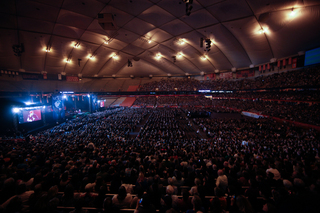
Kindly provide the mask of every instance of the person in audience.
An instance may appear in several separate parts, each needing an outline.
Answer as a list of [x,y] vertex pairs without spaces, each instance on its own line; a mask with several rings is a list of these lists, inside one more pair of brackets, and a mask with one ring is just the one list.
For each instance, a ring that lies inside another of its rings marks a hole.
[[189,192],[191,196],[192,194],[192,196],[195,195],[199,195],[198,189],[202,184],[200,179],[199,178],[195,178],[194,182],[195,186],[192,187]]
[[112,203],[120,209],[127,208],[129,208],[132,200],[132,197],[129,193],[128,195],[124,186],[121,186],[119,189],[118,194],[113,196],[112,201]]
[[103,207],[102,212],[99,213],[120,213],[120,209],[116,206],[113,203],[111,198],[110,197],[106,197],[103,203]]
[[136,213],[155,213],[156,211],[156,209],[151,202],[150,196],[148,194],[144,194],[140,200],[137,206],[135,211],[133,212]]
[[88,211],[84,209],[83,208],[83,203],[84,205],[83,200],[84,202],[83,198],[80,198],[76,200],[75,203],[75,209],[69,212],[72,213],[88,213]]
[[224,174],[223,170],[218,170],[218,176],[216,182],[216,186],[221,190],[223,194],[225,194],[228,186],[228,179],[226,175]]
[[192,199],[192,202],[193,208],[186,211],[186,213],[205,213],[205,211],[203,207],[202,208],[202,203],[201,199],[198,195],[194,195]]

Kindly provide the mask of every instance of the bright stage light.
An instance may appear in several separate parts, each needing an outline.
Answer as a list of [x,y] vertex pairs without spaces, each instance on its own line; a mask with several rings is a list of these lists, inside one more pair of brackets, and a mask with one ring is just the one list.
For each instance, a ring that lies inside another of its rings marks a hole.
[[24,103],[27,105],[29,105],[34,104],[32,102],[28,101]]
[[20,109],[19,111],[19,108],[14,108],[12,109],[13,113],[19,113]]
[[65,95],[63,95],[63,99],[67,99],[67,96]]

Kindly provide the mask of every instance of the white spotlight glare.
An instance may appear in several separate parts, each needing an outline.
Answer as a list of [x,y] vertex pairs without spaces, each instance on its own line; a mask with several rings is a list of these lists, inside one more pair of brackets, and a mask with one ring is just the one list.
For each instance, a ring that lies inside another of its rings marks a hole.
[[293,10],[295,9],[293,7],[290,13],[290,16],[293,17],[295,17],[297,14],[297,10]]
[[67,96],[65,95],[63,95],[63,99],[67,99]]
[[33,103],[28,101],[24,103],[27,105],[31,105]]
[[19,111],[19,108],[14,108],[12,109],[13,113],[19,113],[20,109]]
[[161,59],[162,56],[161,53],[159,53],[154,57],[158,60]]
[[201,56],[201,60],[206,60],[208,58],[205,56]]
[[180,38],[178,42],[180,46],[181,45],[183,45],[187,42],[186,41],[184,38]]

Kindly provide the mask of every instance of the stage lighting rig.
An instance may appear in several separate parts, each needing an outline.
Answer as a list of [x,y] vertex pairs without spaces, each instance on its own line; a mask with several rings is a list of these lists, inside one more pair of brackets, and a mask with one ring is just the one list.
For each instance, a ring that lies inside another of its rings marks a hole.
[[205,39],[206,48],[205,51],[209,52],[211,49],[210,50],[211,46],[211,40],[209,39]]
[[191,12],[191,11],[193,8],[192,3],[193,5],[193,0],[183,0],[183,1],[186,5],[186,15],[189,16],[190,16]]

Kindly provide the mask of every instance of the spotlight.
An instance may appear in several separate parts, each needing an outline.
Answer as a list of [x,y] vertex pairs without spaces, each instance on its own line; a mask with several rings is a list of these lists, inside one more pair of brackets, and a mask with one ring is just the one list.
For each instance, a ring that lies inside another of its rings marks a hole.
[[293,7],[290,13],[290,16],[293,17],[297,14],[296,9],[295,11]]
[[27,105],[30,105],[34,103],[28,101],[24,103]]
[[187,41],[183,38],[180,38],[178,41],[179,46],[180,45],[184,45],[186,42]]
[[80,43],[78,41],[76,44],[75,42],[74,48],[80,48]]
[[158,53],[155,57],[155,59],[160,60],[162,56],[161,53]]
[[119,56],[115,53],[114,52],[111,56],[113,59],[118,60],[119,58]]
[[177,53],[177,58],[180,58],[184,55],[180,52]]
[[13,113],[19,113],[20,111],[20,109],[18,108],[14,108],[12,109]]
[[44,50],[47,52],[51,52],[51,47],[50,46],[46,46],[48,47]]
[[150,40],[148,40],[149,45],[152,41]]
[[113,59],[118,60],[119,58],[119,56],[118,55],[114,55],[113,58]]
[[67,63],[71,63],[71,57],[69,55],[69,57],[65,59],[66,64]]
[[63,99],[67,99],[67,96],[65,95],[63,95]]

